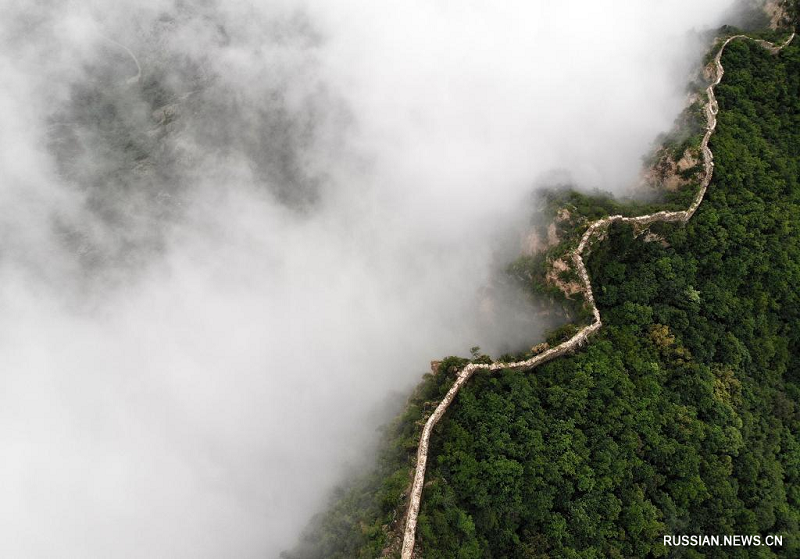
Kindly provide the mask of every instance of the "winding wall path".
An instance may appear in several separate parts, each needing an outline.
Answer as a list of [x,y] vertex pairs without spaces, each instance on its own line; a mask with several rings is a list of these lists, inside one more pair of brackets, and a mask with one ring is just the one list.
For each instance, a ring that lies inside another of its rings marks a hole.
[[716,127],[718,107],[713,88],[721,82],[724,71],[720,60],[726,46],[735,39],[746,38],[754,41],[774,54],[790,43],[796,34],[792,33],[784,43],[778,46],[763,40],[753,39],[745,35],[737,35],[727,38],[712,61],[713,80],[706,90],[708,99],[705,109],[707,120],[706,131],[701,143],[705,172],[700,188],[694,200],[687,210],[677,211],[663,211],[636,217],[612,216],[593,222],[584,233],[578,246],[571,255],[583,285],[582,289],[587,303],[592,310],[594,321],[565,342],[525,361],[505,363],[501,362],[489,364],[468,364],[459,372],[455,381],[445,396],[425,423],[420,439],[414,478],[410,493],[401,554],[401,559],[411,559],[414,551],[416,527],[424,482],[431,432],[448,408],[461,388],[478,369],[493,371],[504,369],[515,369],[528,370],[557,357],[571,352],[586,343],[588,337],[600,329],[602,323],[599,311],[595,303],[590,280],[583,261],[583,255],[592,237],[615,221],[640,225],[648,225],[655,222],[687,222],[699,207],[712,178],[714,166],[713,155],[707,144]]

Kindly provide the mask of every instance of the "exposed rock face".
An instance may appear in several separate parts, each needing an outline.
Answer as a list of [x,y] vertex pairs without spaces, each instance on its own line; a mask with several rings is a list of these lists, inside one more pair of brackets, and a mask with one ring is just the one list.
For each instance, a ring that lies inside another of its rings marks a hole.
[[686,172],[693,168],[698,167],[697,172],[701,171],[699,154],[696,150],[686,149],[678,161],[674,160],[667,150],[662,150],[662,155],[658,163],[649,170],[645,176],[645,180],[649,183],[659,185],[668,191],[676,191],[691,182],[691,173],[688,177]]
[[786,0],[768,0],[765,4],[764,9],[770,19],[770,23],[769,27],[774,30],[786,25],[790,22],[790,17],[787,11],[787,4]]
[[541,253],[558,244],[561,240],[558,234],[558,224],[562,223],[570,219],[571,215],[567,209],[561,209],[558,213],[554,221],[550,222],[546,229],[546,233],[539,230],[529,230],[523,237],[521,244],[521,251],[523,255],[531,256]]
[[523,255],[532,256],[544,252],[548,249],[558,244],[561,240],[558,235],[557,220],[550,223],[546,229],[546,236],[537,230],[533,230],[524,235],[521,245],[521,251]]
[[648,243],[651,242],[660,242],[661,246],[666,248],[670,246],[668,242],[662,236],[648,231],[643,237],[643,241]]
[[548,343],[547,342],[543,342],[532,347],[530,351],[535,355],[537,355],[549,349],[550,347]]
[[547,238],[548,246],[553,246],[557,244],[560,240],[558,236],[557,231],[556,223],[554,221],[548,225],[547,232]]
[[571,298],[571,296],[582,291],[583,287],[576,281],[566,281],[561,278],[561,274],[571,270],[570,266],[563,258],[558,258],[551,263],[551,266],[546,275],[546,281],[551,284],[556,286],[564,293],[567,298]]
[[545,251],[548,247],[539,234],[535,231],[531,231],[522,239],[522,255],[532,256]]

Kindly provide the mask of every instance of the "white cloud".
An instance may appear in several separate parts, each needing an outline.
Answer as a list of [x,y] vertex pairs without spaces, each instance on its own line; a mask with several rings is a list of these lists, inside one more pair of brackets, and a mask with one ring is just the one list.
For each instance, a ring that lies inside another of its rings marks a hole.
[[[489,348],[513,334],[503,329],[491,333],[477,317],[478,293],[491,273],[504,226],[527,214],[522,202],[536,180],[554,169],[567,169],[581,186],[621,190],[634,176],[650,141],[669,126],[682,105],[684,83],[704,48],[687,30],[713,24],[729,1],[530,3],[366,1],[277,3],[267,9],[240,2],[177,11],[169,2],[15,4],[3,6],[0,108],[0,517],[3,528],[0,555],[11,557],[271,557],[290,545],[348,462],[357,462],[375,426],[367,421],[392,390],[407,390],[433,359],[480,344]],[[143,67],[142,84],[125,85],[136,69],[127,53],[106,38],[130,47]],[[169,134],[157,125],[166,103],[176,116]],[[150,157],[138,160],[129,139]],[[161,93],[146,80],[160,74]],[[512,333],[534,343],[534,331]]]

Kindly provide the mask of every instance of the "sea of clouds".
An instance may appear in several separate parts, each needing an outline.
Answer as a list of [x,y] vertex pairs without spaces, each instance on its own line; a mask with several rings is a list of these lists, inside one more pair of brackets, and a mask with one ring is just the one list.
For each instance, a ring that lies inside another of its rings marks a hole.
[[621,192],[632,183],[655,136],[668,129],[685,102],[687,82],[707,46],[696,31],[719,25],[730,0],[649,2],[598,0],[577,2],[413,0],[132,2],[0,0],[0,352],[0,557],[273,557],[289,546],[349,466],[361,463],[376,428],[398,405],[432,360],[479,345],[494,354],[537,343],[546,324],[518,294],[494,292],[487,306],[487,286],[519,247],[519,230],[529,220],[531,186],[555,171],[579,186]]

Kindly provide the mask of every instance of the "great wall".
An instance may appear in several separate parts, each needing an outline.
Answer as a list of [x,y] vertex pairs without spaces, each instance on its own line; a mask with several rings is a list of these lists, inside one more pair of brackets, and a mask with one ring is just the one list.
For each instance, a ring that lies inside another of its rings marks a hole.
[[582,285],[582,290],[586,303],[592,311],[593,322],[581,329],[568,340],[525,361],[482,364],[470,363],[459,372],[452,386],[424,424],[418,447],[415,472],[409,495],[401,555],[401,559],[413,559],[415,547],[416,528],[424,483],[430,438],[433,429],[443,416],[461,388],[477,370],[497,371],[504,369],[530,370],[557,357],[570,353],[586,343],[589,336],[601,328],[602,320],[594,299],[590,280],[583,259],[584,254],[592,238],[614,222],[630,223],[640,227],[656,222],[687,222],[700,206],[712,178],[714,166],[713,155],[707,144],[716,127],[718,107],[714,92],[715,86],[719,84],[724,74],[721,58],[725,48],[731,41],[738,39],[750,39],[774,54],[788,45],[795,36],[794,31],[785,42],[778,46],[772,43],[744,35],[729,36],[724,42],[711,62],[713,80],[706,89],[708,100],[705,106],[707,122],[706,131],[700,145],[703,156],[705,173],[697,194],[688,209],[680,211],[663,211],[636,217],[627,217],[616,215],[595,221],[588,227],[571,256]]

